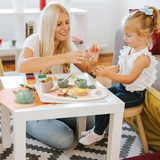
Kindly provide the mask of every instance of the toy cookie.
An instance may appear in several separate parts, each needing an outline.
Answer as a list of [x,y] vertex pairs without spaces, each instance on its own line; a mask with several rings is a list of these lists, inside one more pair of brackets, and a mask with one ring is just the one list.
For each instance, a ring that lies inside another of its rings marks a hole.
[[53,78],[50,76],[49,76],[45,79],[45,83],[50,82],[48,81],[53,81]]
[[55,81],[57,81],[58,79],[55,75],[53,79]]
[[66,92],[64,90],[60,89],[59,88],[56,92],[56,95],[59,96],[65,97],[67,94],[67,89]]
[[71,77],[71,78],[75,78],[77,76],[73,73]]
[[75,94],[81,96],[88,94],[87,93],[85,89],[78,88],[77,87],[74,91]]

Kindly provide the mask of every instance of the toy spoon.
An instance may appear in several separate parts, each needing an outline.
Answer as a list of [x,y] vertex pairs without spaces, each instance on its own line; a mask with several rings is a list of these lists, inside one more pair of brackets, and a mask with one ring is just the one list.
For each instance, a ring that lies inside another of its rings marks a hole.
[[76,99],[78,98],[74,95],[70,93],[69,93],[67,89],[63,89],[62,92]]
[[71,75],[61,81],[62,82],[63,82],[68,79],[73,75],[71,73]]

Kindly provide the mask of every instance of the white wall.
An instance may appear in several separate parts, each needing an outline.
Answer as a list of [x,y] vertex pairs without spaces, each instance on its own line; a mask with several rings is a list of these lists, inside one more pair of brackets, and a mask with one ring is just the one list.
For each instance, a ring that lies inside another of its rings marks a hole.
[[[140,8],[144,6],[144,5],[148,5],[156,7],[158,9],[160,9],[160,0],[106,0],[94,2],[98,9],[99,4],[100,6],[104,5],[106,9],[105,10],[107,11],[101,11],[105,9],[101,7],[99,7],[99,11],[93,13],[92,15],[91,10],[92,9],[85,7],[88,5],[82,5],[81,2],[78,6],[78,1],[76,4],[74,0],[73,1],[73,6],[77,6],[84,9],[88,10],[88,15],[87,34],[87,46],[88,46],[92,43],[90,42],[95,42],[99,44],[101,47],[101,53],[113,53],[114,35],[116,27],[121,24],[122,21],[125,16],[129,13],[129,9],[132,8]],[[90,5],[92,4],[91,2]]]
[[110,6],[112,0],[103,0],[105,1],[91,3],[86,1],[85,3],[78,3],[77,1],[75,4],[73,0],[73,7],[74,7],[83,9],[88,11],[87,20],[87,37],[86,35],[87,47],[89,47],[90,46],[92,42],[96,43],[100,45],[102,50],[108,48],[109,44],[109,38],[110,30],[109,32],[110,26],[111,15],[110,17],[111,10]]
[[[141,8],[145,5],[153,6],[157,8],[158,9],[160,9],[160,0],[111,0],[111,14],[110,29],[107,31],[105,31],[110,33],[109,38],[109,47],[104,49],[103,52],[104,53],[112,53],[113,51],[114,34],[116,27],[121,24],[122,21],[125,16],[127,15],[130,8],[134,9]],[[108,23],[107,21],[103,23]]]
[[[87,40],[87,48],[93,42],[98,43],[101,47],[101,53],[112,53],[113,51],[114,33],[117,26],[120,25],[125,15],[128,14],[128,10],[131,8],[140,8],[147,4],[151,6],[153,6],[159,9],[160,9],[160,0],[73,0],[72,7],[75,7],[87,10],[88,11],[87,28],[87,36],[86,34]],[[6,24],[5,19],[0,17],[1,18],[0,27],[0,34],[12,35],[13,34],[14,26],[8,25]],[[26,0],[27,2],[26,8],[27,7],[32,7],[34,8],[39,6],[39,0]],[[5,7],[4,3],[8,2],[7,3],[8,6],[12,7],[11,0],[0,0],[0,8],[1,8]],[[6,26],[6,28],[4,25],[5,30],[3,30],[2,27],[3,21]],[[47,0],[47,2],[48,2],[53,0]],[[7,29],[11,29],[8,32]],[[10,1],[10,6],[9,4]],[[5,32],[6,29],[6,34]]]

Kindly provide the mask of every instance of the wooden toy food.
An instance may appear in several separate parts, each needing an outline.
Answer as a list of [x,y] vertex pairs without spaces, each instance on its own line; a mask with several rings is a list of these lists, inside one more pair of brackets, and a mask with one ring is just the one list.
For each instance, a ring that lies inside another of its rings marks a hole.
[[71,77],[71,78],[75,78],[77,76],[73,73]]
[[85,89],[78,88],[77,87],[74,91],[75,94],[81,96],[82,95],[86,95],[87,93]]
[[76,99],[78,98],[74,95],[68,92],[68,89],[59,89],[57,90],[56,91],[56,95],[59,96],[64,96],[68,95]]
[[56,95],[59,96],[66,96],[67,90],[66,92],[61,89],[57,89],[59,90],[56,90]]
[[45,81],[46,83],[50,81],[53,81],[53,78],[51,76],[47,76],[49,77],[46,77]]
[[53,79],[55,81],[57,81],[58,79],[55,75]]

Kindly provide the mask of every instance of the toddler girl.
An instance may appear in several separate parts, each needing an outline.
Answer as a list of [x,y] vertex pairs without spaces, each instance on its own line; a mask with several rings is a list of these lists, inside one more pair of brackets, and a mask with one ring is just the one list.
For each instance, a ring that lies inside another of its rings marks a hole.
[[[150,87],[156,79],[156,71],[155,67],[157,63],[154,56],[149,51],[147,45],[150,41],[153,30],[157,30],[157,33],[160,29],[159,20],[159,14],[157,9],[153,7],[146,6],[138,11],[133,12],[125,19],[122,25],[124,33],[124,39],[128,46],[124,46],[123,51],[121,49],[118,64],[119,65],[106,68],[105,66],[96,66],[92,71],[94,75],[98,76],[107,77],[111,79],[120,83],[119,85],[110,87],[109,90],[119,98],[125,103],[125,108],[129,108],[134,107],[143,103],[145,97],[145,93],[146,87]],[[104,136],[104,131],[109,123],[109,114],[105,115],[95,115],[95,124],[94,128],[81,134],[85,136],[78,141],[84,145],[89,145],[93,143],[101,140]]]

